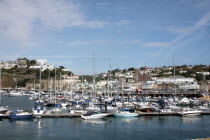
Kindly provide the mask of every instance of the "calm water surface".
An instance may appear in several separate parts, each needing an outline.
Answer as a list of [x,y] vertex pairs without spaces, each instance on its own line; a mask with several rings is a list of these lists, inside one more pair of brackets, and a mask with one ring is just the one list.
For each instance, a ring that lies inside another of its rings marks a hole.
[[[144,117],[130,118],[120,118],[112,117],[104,119],[98,120],[82,120],[79,118],[44,118],[27,120],[23,121],[19,120],[18,121],[7,119],[2,119],[0,122],[0,139],[4,140],[11,139],[19,140],[48,139],[77,139],[100,140],[98,139],[107,140],[117,140],[140,139],[144,139],[177,140],[181,140],[199,138],[203,138],[210,137],[210,116],[191,117],[167,116]],[[31,109],[33,106],[33,101],[29,101],[26,97],[4,97],[5,102],[3,103],[9,102],[11,107],[13,107],[19,105],[18,109],[22,109],[21,107],[25,107],[24,109]],[[25,108],[26,100],[28,100],[29,105]],[[9,100],[14,100],[14,106]],[[19,101],[17,103],[15,100],[15,98]]]

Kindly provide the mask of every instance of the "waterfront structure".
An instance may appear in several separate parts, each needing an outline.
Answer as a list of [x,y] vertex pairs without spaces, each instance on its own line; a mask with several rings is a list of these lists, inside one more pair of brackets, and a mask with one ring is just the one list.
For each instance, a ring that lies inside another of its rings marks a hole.
[[27,67],[27,63],[26,59],[23,58],[19,58],[13,61],[11,60],[5,61],[1,61],[1,63],[0,61],[2,68],[6,69],[10,69],[16,66],[20,68],[24,68]]
[[200,85],[199,85],[196,83],[188,83],[184,84],[181,84],[179,85],[179,89],[184,90],[199,90],[200,89]]
[[191,83],[196,81],[195,78],[186,78],[182,76],[177,76],[173,77],[175,76],[172,76],[168,77],[156,77],[152,79],[155,80],[157,84],[161,84],[165,83],[170,84],[176,84],[187,83]]
[[41,69],[43,71],[49,69],[49,70],[53,70],[55,67],[48,64],[47,60],[43,59],[37,59],[36,62],[36,64],[29,67],[31,69]]

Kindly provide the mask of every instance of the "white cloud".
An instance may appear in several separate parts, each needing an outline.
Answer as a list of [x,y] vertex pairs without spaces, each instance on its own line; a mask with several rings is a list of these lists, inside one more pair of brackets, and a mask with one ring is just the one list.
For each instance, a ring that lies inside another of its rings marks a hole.
[[168,43],[164,42],[150,42],[143,44],[147,47],[164,47],[168,45]]
[[106,22],[100,21],[88,21],[83,13],[81,13],[79,5],[72,2],[73,1],[61,0],[0,0],[0,33],[6,35],[10,38],[18,41],[23,45],[28,45],[30,42],[30,37],[33,33],[36,28],[42,27],[42,29],[58,30],[62,29],[66,27],[78,26],[90,28],[100,28],[104,26]]
[[166,27],[166,30],[172,33],[184,33],[189,31],[190,29],[190,27],[184,27],[172,26],[168,26],[170,27]]
[[106,40],[96,40],[92,41],[78,40],[74,40],[76,41],[72,41],[68,43],[67,42],[67,46],[76,46],[89,45],[99,45],[103,43],[107,43],[110,41]]
[[132,23],[131,20],[121,20],[115,24],[118,26],[121,26],[128,25]]
[[[184,42],[187,40],[189,40],[189,39],[195,32],[200,30],[201,28],[206,27],[207,23],[208,25],[210,21],[210,12],[207,13],[196,22],[195,21],[194,25],[188,27],[187,26],[185,30],[183,27],[182,31],[183,29],[184,31],[181,33],[175,38],[171,41],[166,43],[167,45],[159,50],[159,51],[156,52],[156,54],[162,54],[163,52],[164,51],[169,48],[174,47],[176,48],[178,45],[179,44],[183,44],[180,42]],[[196,35],[198,36],[197,33]],[[188,42],[190,41],[187,41]]]

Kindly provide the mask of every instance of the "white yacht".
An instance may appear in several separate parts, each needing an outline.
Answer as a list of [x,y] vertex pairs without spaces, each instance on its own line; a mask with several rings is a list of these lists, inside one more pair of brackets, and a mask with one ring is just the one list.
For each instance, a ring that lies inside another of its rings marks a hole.
[[12,90],[9,94],[9,96],[24,96],[23,92],[19,91]]
[[42,102],[35,102],[35,105],[33,109],[32,110],[35,115],[45,114],[44,113],[46,112],[46,108],[45,110],[44,106]]
[[181,111],[177,113],[183,116],[190,116],[201,115],[202,111],[191,109],[193,108],[185,108]]
[[85,114],[81,115],[81,118],[84,119],[100,119],[108,116],[108,113],[92,112],[87,112],[87,114]]
[[117,112],[113,114],[115,117],[138,117],[139,114],[135,112],[126,111],[118,110]]

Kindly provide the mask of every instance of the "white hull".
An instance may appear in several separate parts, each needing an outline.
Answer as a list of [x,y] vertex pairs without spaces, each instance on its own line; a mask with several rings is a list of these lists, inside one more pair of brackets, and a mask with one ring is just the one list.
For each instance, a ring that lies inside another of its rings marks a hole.
[[43,114],[47,111],[45,110],[38,110],[40,111],[36,110],[33,109],[33,114],[38,115]]
[[129,113],[125,112],[121,112],[119,113],[115,113],[113,114],[117,117],[138,117],[138,113]]
[[14,93],[10,93],[9,96],[14,97],[21,96],[25,96],[22,94]]
[[89,116],[87,116],[81,115],[82,120],[83,119],[100,119],[105,117],[109,115],[105,113],[101,113],[103,114],[96,114]]
[[185,109],[181,112],[179,112],[177,113],[183,116],[194,116],[201,115],[202,111],[195,110],[191,109]]
[[66,107],[68,105],[65,103],[61,103],[62,108],[63,107]]
[[192,113],[186,112],[188,113],[179,113],[180,115],[185,116],[194,116],[201,115],[202,112],[190,112]]

